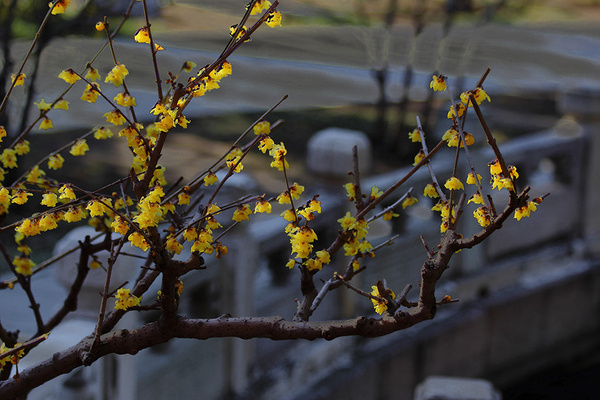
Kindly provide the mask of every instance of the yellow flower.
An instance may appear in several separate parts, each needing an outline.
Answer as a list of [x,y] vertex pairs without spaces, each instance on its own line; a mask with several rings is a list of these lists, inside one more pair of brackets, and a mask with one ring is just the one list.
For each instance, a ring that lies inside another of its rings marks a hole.
[[266,153],[266,151],[270,151],[274,146],[274,141],[269,137],[265,137],[265,138],[261,140],[259,146],[258,145],[259,150],[263,153]]
[[15,229],[15,230],[19,235],[19,233],[25,236],[25,237],[29,236],[33,236],[39,234],[40,232],[39,226],[36,221],[32,221],[31,219],[24,219]]
[[25,204],[30,196],[34,195],[33,194],[22,190],[17,190],[12,196],[11,202],[20,205]]
[[225,60],[215,69],[210,73],[210,77],[218,82],[219,81],[223,78],[230,75],[232,72],[232,68],[231,64],[227,61]]
[[103,126],[102,126],[98,128],[94,128],[94,138],[98,140],[101,140],[109,138],[113,136],[113,134],[111,130]]
[[180,115],[177,120],[177,124],[179,124],[182,128],[186,129],[188,125],[191,121],[187,119],[184,115]]
[[509,190],[509,191],[513,191],[515,190],[513,182],[510,178],[504,178],[500,175],[494,175],[492,179],[492,190],[496,188],[500,191],[500,190],[505,188]]
[[531,212],[535,212],[537,209],[537,203],[534,201],[527,201],[527,203],[523,206],[515,210],[514,218],[520,221],[521,218],[525,217],[529,217]]
[[[24,85],[24,81],[26,77],[27,76],[23,73],[19,74],[18,78],[16,78],[16,82],[14,85],[15,87]],[[15,74],[11,74],[11,82],[15,82]]]
[[344,186],[347,195],[349,199],[349,201],[354,201],[356,197],[356,189],[354,184],[350,183],[346,183]]
[[27,275],[25,276],[31,275],[32,272],[32,268],[36,265],[29,257],[27,257],[18,256],[13,259],[13,264],[15,267],[15,271],[20,274],[23,275]]
[[186,72],[191,72],[193,68],[194,68],[198,65],[195,62],[191,61],[185,61],[182,67],[182,69]]
[[488,212],[488,211],[487,207],[483,206],[482,206],[473,211],[473,216],[477,219],[478,223],[481,227],[485,227],[491,224],[491,218]]
[[413,142],[421,142],[421,138],[418,127],[417,129],[416,127],[413,131],[409,132],[408,136],[412,143]]
[[[456,104],[456,108],[458,111],[458,115],[459,119],[463,115],[466,108],[464,104],[462,103],[458,103]],[[454,106],[451,106],[448,113],[447,112],[447,117],[448,119],[452,119],[456,117],[456,113],[455,108]]]
[[38,109],[42,111],[46,111],[51,109],[51,103],[48,103],[42,98],[38,104],[38,102],[34,102],[34,103]]
[[129,228],[128,224],[122,217],[117,215],[114,219],[111,224],[111,228],[112,228],[114,232],[119,234],[124,235],[128,232]]
[[280,171],[282,171],[289,168],[289,164],[285,158],[287,151],[283,143],[278,144],[280,145],[274,145],[270,151],[270,155],[274,158],[270,165],[271,167],[276,168]]
[[8,206],[9,205],[11,200],[11,196],[9,190],[4,187],[0,186],[0,205]]
[[86,74],[85,77],[87,80],[95,81],[101,79],[100,75],[98,71],[98,70],[93,67],[90,66],[89,69]]
[[282,15],[279,11],[275,11],[275,12],[270,13],[265,22],[269,27],[273,28],[277,26],[281,26]]
[[98,84],[94,82],[90,83],[92,84],[87,84],[85,89],[81,97],[81,99],[90,103],[95,103],[99,96],[100,88]]
[[120,288],[115,295],[116,299],[115,306],[114,306],[116,310],[121,310],[125,311],[132,307],[139,306],[141,303],[141,297],[138,297],[130,293],[130,289]]
[[296,253],[296,257],[301,258],[307,258],[312,250],[312,242],[318,239],[314,231],[308,226],[304,226],[289,233],[292,249],[291,254]]
[[423,159],[425,156],[425,154],[423,150],[421,148],[417,154],[416,156],[415,154],[413,165],[414,166],[418,165]]
[[289,194],[287,190],[284,192],[277,196],[276,200],[277,200],[279,204],[291,204],[291,199]]
[[159,132],[168,132],[171,128],[175,126],[176,122],[174,118],[171,114],[168,113],[166,114],[161,115],[160,120],[154,124],[154,125]]
[[425,186],[423,194],[424,196],[432,198],[438,198],[439,196],[438,191],[437,193],[436,186],[432,183],[430,183]]
[[62,168],[64,162],[64,158],[59,154],[55,154],[55,155],[50,156],[48,160],[48,167],[51,169],[56,170]]
[[400,215],[396,213],[392,210],[388,210],[390,211],[386,211],[383,216],[384,217],[384,221],[388,221],[391,220],[391,219],[399,216]]
[[286,210],[280,214],[286,221],[291,222],[296,221],[296,215],[292,209],[288,209]]
[[206,253],[211,254],[213,250],[212,242],[213,238],[211,234],[208,230],[203,229],[198,233],[198,237],[194,242],[191,248],[191,252],[202,252]]
[[76,200],[76,196],[73,190],[70,186],[71,185],[62,185],[59,189],[59,195],[60,193],[59,199],[64,200]]
[[255,215],[257,213],[270,213],[271,211],[271,204],[262,198],[257,201],[255,205],[254,211]]
[[305,261],[304,264],[307,268],[309,271],[322,270],[322,264],[319,260],[311,258]]
[[178,203],[179,205],[183,205],[190,204],[191,198],[191,197],[185,190],[178,195]]
[[124,64],[116,64],[108,74],[105,79],[105,83],[113,83],[115,87],[122,85],[124,79],[129,73],[127,69]]
[[403,201],[402,204],[403,209],[405,209],[407,207],[415,204],[418,203],[418,199],[414,197],[409,194]]
[[147,27],[145,26],[136,31],[134,38],[135,42],[142,43],[151,43]]
[[[381,301],[372,298],[371,300],[375,309],[378,314],[381,314],[388,309],[387,301],[384,299]],[[372,290],[370,294],[377,297],[382,297],[382,295],[379,291],[378,287],[376,285],[372,285]],[[395,293],[391,289],[387,289],[385,294],[395,300]]]
[[450,177],[446,182],[444,186],[449,190],[458,190],[463,189],[464,191],[464,186],[461,181],[458,178],[454,177]]
[[0,125],[0,143],[3,139],[3,138],[7,136],[7,132],[5,128],[5,127]]
[[30,150],[29,141],[25,140],[20,140],[15,146],[14,148],[15,152],[19,155],[23,155],[28,154]]
[[[242,27],[239,32],[238,35],[235,39],[238,40],[246,34],[247,28],[246,26],[242,26]],[[233,36],[235,33],[237,29],[237,24],[230,26],[230,36],[234,37]],[[246,40],[249,41],[249,40],[250,39]]]
[[87,210],[90,211],[90,216],[92,217],[101,216],[108,212],[112,210],[106,205],[111,205],[112,202],[110,198],[102,198],[100,199],[96,199],[89,202],[86,207]]
[[69,152],[74,156],[83,156],[89,149],[89,147],[85,139],[79,139],[74,143]]
[[[460,142],[460,147],[464,149],[464,144],[461,139],[460,136],[459,132],[455,130],[451,130],[455,132],[452,136],[447,139],[447,146],[450,147],[458,147],[458,143]],[[474,144],[475,140],[473,135],[467,132],[464,132],[464,135],[467,146]]]
[[50,207],[54,207],[57,203],[58,199],[56,194],[54,193],[49,192],[44,194],[43,193],[41,204]]
[[69,103],[67,100],[61,99],[57,101],[54,106],[54,109],[58,109],[69,110]]
[[127,121],[123,115],[119,110],[116,109],[106,113],[103,116],[108,120],[106,121],[118,126],[123,124]]
[[63,215],[63,220],[69,223],[74,222],[80,221],[82,219],[86,217],[85,212],[79,207],[70,207],[67,212]]
[[210,186],[219,181],[217,177],[214,173],[210,172],[204,177],[203,181],[205,186]]
[[467,184],[477,185],[477,182],[481,182],[482,177],[480,176],[482,175],[477,174],[477,179],[475,179],[475,176],[473,172],[471,172],[468,174],[467,181],[466,179]]
[[78,80],[82,79],[71,69],[67,69],[69,70],[64,70],[59,73],[58,77],[66,82],[70,84],[75,84]]
[[470,197],[467,203],[468,204],[472,202],[475,204],[484,204],[483,198],[479,192],[477,192]]
[[463,92],[460,97],[462,102],[466,105],[468,102],[468,106],[471,107],[472,105],[469,98],[469,94],[473,94],[474,98],[478,105],[479,105],[485,100],[491,101],[490,97],[488,95],[485,90],[481,87],[477,87],[475,90],[471,91]]
[[340,224],[343,230],[346,231],[350,229],[356,224],[356,220],[355,218],[351,216],[350,212],[346,212],[345,216],[337,220]]
[[97,22],[95,26],[95,29],[98,31],[103,31],[106,27],[104,23],[102,22]]
[[502,174],[502,170],[501,165],[498,159],[496,159],[488,163],[489,169],[490,167],[490,175],[495,176],[493,175],[498,175]]
[[0,160],[2,163],[4,168],[16,168],[17,166],[17,154],[15,150],[9,148],[5,148],[0,156]]
[[183,249],[183,245],[182,244],[178,242],[177,238],[174,236],[170,236],[167,240],[165,244],[165,248],[169,251],[171,252],[175,252],[176,254],[180,254]]
[[51,13],[54,15],[60,14],[64,13],[66,9],[69,5],[70,4],[70,0],[58,0],[54,5],[52,1],[48,3],[48,7],[52,9]]
[[26,181],[29,182],[40,183],[44,183],[44,178],[42,177],[46,175],[45,171],[41,170],[38,165],[36,165],[27,173],[26,177]]
[[141,249],[144,251],[149,250],[150,246],[144,237],[141,233],[136,231],[136,232],[131,233],[128,237],[129,242],[131,247],[137,247]]
[[441,233],[445,233],[448,229],[449,227],[449,223],[447,219],[443,220],[440,226],[440,231]]
[[375,186],[373,186],[371,190],[370,199],[373,200],[374,200],[380,197],[384,192],[380,190]]
[[254,124],[253,130],[255,135],[258,135],[263,134],[268,135],[270,132],[270,123],[267,121],[260,121],[260,122],[255,125]]
[[238,173],[242,171],[244,167],[241,161],[241,157],[236,157],[232,159],[227,161],[226,162],[227,165],[233,172]]
[[258,14],[264,10],[268,10],[271,5],[270,1],[264,0],[258,0],[253,6],[252,10],[251,11],[251,15],[254,15]]
[[479,104],[480,104],[484,101],[482,100],[492,101],[486,92],[482,87],[477,87],[479,88],[475,89],[475,95],[474,93],[476,103]]
[[308,204],[308,205],[306,209],[311,212],[314,212],[321,213],[321,205],[320,201],[316,200],[316,198],[313,198]]
[[129,93],[125,92],[121,92],[116,95],[113,99],[117,104],[121,106],[126,107],[137,106],[135,98],[130,95]]
[[447,77],[443,75],[438,76],[434,75],[433,74],[432,80],[430,83],[430,88],[434,90],[435,91],[445,91],[447,88],[446,81]]

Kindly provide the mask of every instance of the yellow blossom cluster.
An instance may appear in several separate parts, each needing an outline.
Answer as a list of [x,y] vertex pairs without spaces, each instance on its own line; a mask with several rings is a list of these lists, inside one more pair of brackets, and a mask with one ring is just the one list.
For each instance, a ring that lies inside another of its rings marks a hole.
[[[377,286],[373,285],[372,287],[371,295],[381,298],[383,301],[377,299],[371,298],[375,310],[378,314],[382,314],[388,309],[388,305],[386,300],[382,298],[382,295],[379,291]],[[390,289],[386,289],[386,295],[395,300],[395,293]]]
[[[446,140],[448,147],[458,147],[459,141],[461,149],[464,147],[464,143],[461,138],[459,131],[455,128],[451,128],[446,131],[442,137],[442,140]],[[475,141],[474,136],[470,133],[464,131],[464,137],[467,147],[473,145]]]
[[524,217],[529,217],[531,213],[531,212],[535,212],[537,209],[537,205],[541,202],[541,198],[537,198],[532,201],[527,201],[525,205],[516,209],[513,217],[519,221]]
[[446,232],[450,225],[450,222],[454,222],[455,216],[455,206],[452,207],[452,212],[450,212],[450,205],[448,201],[440,200],[430,209],[433,211],[441,212],[440,213],[442,221],[440,228],[441,233]]
[[130,289],[119,288],[115,296],[116,300],[114,308],[117,310],[121,310],[125,311],[130,308],[137,306],[140,306],[140,304],[142,297],[138,297],[130,293]]
[[4,367],[8,361],[14,365],[18,363],[19,359],[25,356],[25,349],[20,350],[15,354],[9,357],[1,355],[4,354],[14,349],[21,347],[23,343],[17,343],[11,348],[6,347],[5,343],[0,344],[0,369],[4,368]]
[[288,234],[290,238],[291,248],[292,246],[291,254],[294,255],[293,258],[297,258],[304,259],[308,257],[312,251],[313,247],[312,243],[318,239],[317,235],[311,228],[307,226],[299,227],[295,226]]
[[477,104],[480,105],[484,100],[491,101],[490,97],[485,90],[481,87],[477,87],[476,89],[468,91],[462,93],[460,97],[462,103],[466,104],[470,107],[472,107],[469,97],[469,95],[473,95]]
[[[206,72],[204,68],[199,71],[196,78],[190,76],[188,83],[188,90],[193,98],[203,96],[209,91],[220,88],[219,82],[224,78],[228,76],[232,73],[232,65],[226,60],[208,73],[208,76],[204,76]],[[202,76],[200,80],[197,79]]]
[[242,171],[244,167],[241,161],[242,157],[243,157],[243,153],[240,149],[236,147],[229,152],[226,157],[226,164],[230,169],[233,173],[238,173]]
[[492,190],[496,188],[499,190],[506,188],[510,191],[515,191],[514,182],[519,176],[516,167],[512,165],[507,166],[510,177],[505,177],[500,163],[497,158],[488,164],[492,181]]
[[156,227],[164,218],[167,212],[166,208],[160,205],[161,200],[164,195],[164,192],[161,186],[158,185],[138,202],[138,214],[133,217],[133,221],[141,228],[144,229],[150,227]]
[[362,219],[357,219],[352,216],[348,211],[343,218],[338,219],[343,231],[348,236],[343,246],[346,256],[364,255],[370,253],[373,248],[371,244],[366,238],[369,226],[366,220]]

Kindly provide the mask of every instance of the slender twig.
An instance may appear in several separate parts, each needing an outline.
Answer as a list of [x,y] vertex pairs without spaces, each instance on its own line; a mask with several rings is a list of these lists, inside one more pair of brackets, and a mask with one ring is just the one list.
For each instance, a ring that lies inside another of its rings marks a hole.
[[[433,168],[430,162],[425,165],[427,165],[434,186],[438,194],[443,201],[447,201],[445,194],[441,189],[441,187],[433,170]],[[426,157],[429,152],[428,148],[426,144],[425,137],[422,125],[419,116],[416,117],[417,125],[422,145],[423,151]]]
[[156,56],[157,50],[153,38],[151,30],[151,26],[148,13],[147,7],[146,0],[142,0],[142,2],[147,31],[150,41],[149,45],[152,58],[154,72],[155,76],[155,80],[157,87],[158,101],[160,102],[164,101],[162,89],[162,82],[159,71],[157,58]]
[[361,295],[370,299],[375,300],[382,303],[387,303],[389,302],[385,299],[381,297],[373,295],[360,289],[353,286],[347,282],[346,282],[342,276],[338,274],[334,274],[334,278],[349,289],[350,289]]
[[363,199],[363,196],[360,182],[360,178],[359,163],[357,146],[355,144],[352,149],[353,163],[353,170],[352,174],[354,178],[355,202],[357,212],[360,212],[365,207],[365,203]]
[[25,56],[16,74],[14,80],[9,87],[9,88],[0,105],[0,113],[2,113],[13,90],[17,81],[23,70],[40,37],[43,30],[50,16],[52,11],[58,0],[54,0],[52,7],[50,7],[40,25],[36,33],[28,51]]

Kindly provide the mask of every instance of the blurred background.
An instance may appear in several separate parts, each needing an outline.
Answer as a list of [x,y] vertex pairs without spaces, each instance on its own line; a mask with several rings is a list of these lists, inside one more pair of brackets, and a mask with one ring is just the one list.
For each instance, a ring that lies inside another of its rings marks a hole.
[[[599,398],[600,388],[589,376],[597,376],[600,357],[600,277],[598,257],[600,253],[599,182],[600,152],[600,1],[388,0],[281,0],[282,27],[262,28],[229,59],[234,73],[221,82],[221,88],[193,101],[185,114],[192,122],[186,130],[170,132],[170,143],[161,160],[169,182],[194,175],[211,165],[250,124],[288,94],[288,98],[269,116],[269,121],[285,120],[272,137],[287,144],[291,178],[306,186],[307,197],[320,192],[325,212],[314,222],[323,245],[336,234],[336,220],[350,207],[341,190],[350,168],[347,144],[356,142],[362,147],[361,172],[366,188],[375,185],[384,190],[407,172],[419,147],[407,139],[419,116],[431,148],[451,125],[446,115],[450,101],[447,92],[435,93],[428,88],[432,75],[447,74],[450,91],[456,100],[462,91],[472,89],[488,67],[491,71],[483,85],[492,99],[481,108],[507,159],[521,172],[520,188],[532,185],[532,197],[552,193],[529,220],[510,222],[482,246],[458,254],[438,295],[449,294],[461,302],[441,309],[433,322],[379,339],[346,338],[327,343],[215,340],[204,342],[175,341],[141,353],[134,365],[135,374],[109,378],[102,370],[93,376],[74,375],[47,393],[67,393],[76,381],[94,382],[96,395],[113,393],[113,398],[163,398],[167,396],[239,399],[325,399],[333,396],[350,399],[412,399],[415,386],[431,375],[486,378],[508,399]],[[211,318],[228,311],[234,315],[293,315],[299,275],[284,268],[290,250],[276,209],[272,218],[266,217],[232,233],[230,258],[211,260],[207,272],[186,277],[184,312],[193,317]],[[67,13],[51,21],[25,71],[32,87],[15,95],[1,122],[14,136],[38,116],[32,101],[55,99],[65,89],[65,82],[55,77],[66,67],[81,71],[106,38],[93,27],[106,14],[113,28],[119,24],[125,1],[72,1]],[[229,41],[229,27],[237,23],[244,11],[244,0],[150,1],[153,39],[166,49],[157,54],[163,80],[190,59],[200,67],[213,61]],[[397,293],[408,283],[417,288],[420,266],[425,257],[419,234],[433,247],[439,239],[439,221],[421,193],[429,178],[425,170],[408,183],[421,200],[392,223],[376,227],[371,240],[378,244],[399,233],[400,238],[381,251],[355,283],[364,290],[384,276]],[[146,45],[133,42],[133,35],[145,23],[138,3],[116,41],[117,58],[129,68],[128,84],[142,115],[156,103],[155,77]],[[46,8],[46,3],[2,1],[3,53],[2,89],[22,58]],[[57,179],[90,189],[119,178],[131,163],[130,154],[118,137],[108,141],[94,142],[89,155],[75,168],[60,170]],[[101,106],[80,101],[78,89],[68,95],[70,113],[53,113],[54,129],[31,135],[32,160],[94,126],[106,124]],[[286,189],[282,179],[260,153],[253,153],[246,162],[244,174],[224,196],[233,199],[250,190],[275,195]],[[373,312],[370,303],[340,288],[315,316],[315,320]],[[493,157],[474,115],[467,117],[466,129],[475,135],[474,161],[482,172]],[[74,227],[63,225],[55,238],[37,241],[39,262],[54,251],[56,241]],[[434,165],[441,180],[449,177],[453,151],[446,151]],[[41,299],[61,295],[66,290],[58,282],[38,288]],[[94,64],[104,77],[113,64],[106,53]],[[102,368],[122,369],[123,358],[108,359]],[[467,235],[478,228],[465,217],[460,229]],[[12,307],[7,319],[16,323],[21,311]],[[119,91],[105,85],[101,89],[111,98]],[[0,293],[4,303],[15,293]],[[45,283],[57,280],[48,272]],[[344,268],[343,259],[331,268]],[[5,231],[1,240],[11,242]]]

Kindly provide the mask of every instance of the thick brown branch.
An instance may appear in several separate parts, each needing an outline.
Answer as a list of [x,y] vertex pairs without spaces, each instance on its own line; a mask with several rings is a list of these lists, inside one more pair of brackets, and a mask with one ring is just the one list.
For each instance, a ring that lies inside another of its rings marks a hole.
[[[235,337],[244,339],[257,338],[268,338],[275,340],[308,339],[306,340],[323,339],[331,340],[339,337],[350,336],[376,337],[386,335],[399,330],[406,329],[420,322],[432,318],[431,311],[419,306],[404,312],[396,313],[396,317],[386,316],[380,319],[361,317],[353,319],[322,322],[301,322],[287,321],[280,317],[229,318],[201,319],[187,319],[179,316],[172,325],[166,325],[160,322],[149,323],[136,330],[121,330],[103,335],[94,356],[94,361],[108,354],[135,354],[141,350],[166,342],[173,338],[204,339],[222,337]],[[83,364],[83,356],[89,347],[92,338],[88,337],[76,345],[61,352],[55,353],[53,357],[33,367],[21,372],[18,380],[12,378],[0,384],[0,398],[14,398],[59,376],[68,373]]]

